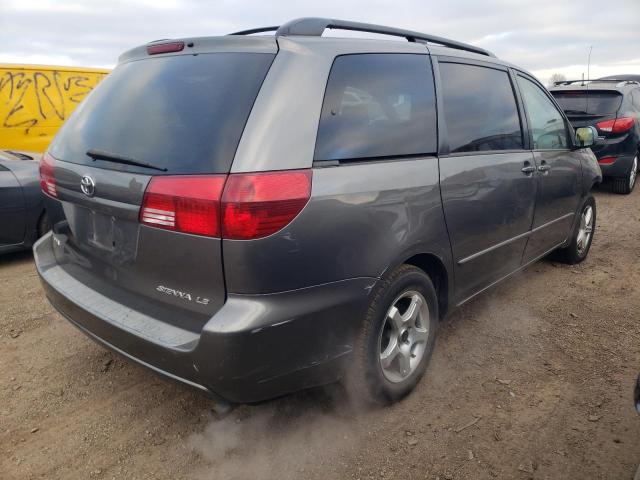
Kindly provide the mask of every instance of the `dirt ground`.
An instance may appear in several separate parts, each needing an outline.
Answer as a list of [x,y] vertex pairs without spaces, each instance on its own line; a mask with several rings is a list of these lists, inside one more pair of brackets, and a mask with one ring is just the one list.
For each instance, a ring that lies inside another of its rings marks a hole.
[[94,343],[57,315],[45,300],[29,253],[0,257],[0,479],[36,478],[59,479],[342,479],[631,479],[640,460],[640,419],[632,407],[632,386],[640,368],[640,191],[621,197],[603,188],[597,192],[598,227],[589,258],[580,266],[567,266],[544,260],[468,304],[442,323],[438,342],[429,371],[415,392],[396,406],[376,411],[359,411],[335,388],[318,389],[254,406],[241,406],[222,419],[212,412],[206,397],[161,379],[115,356]]

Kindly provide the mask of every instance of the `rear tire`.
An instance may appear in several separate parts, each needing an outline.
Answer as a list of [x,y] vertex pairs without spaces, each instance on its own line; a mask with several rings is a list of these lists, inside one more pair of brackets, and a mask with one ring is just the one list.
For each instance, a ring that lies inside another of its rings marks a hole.
[[589,195],[585,200],[580,210],[580,217],[574,228],[571,236],[569,246],[558,250],[556,257],[559,261],[569,264],[577,264],[585,260],[589,252],[595,232],[596,224],[596,204],[593,196]]
[[399,400],[412,391],[423,376],[434,348],[439,318],[438,303],[436,291],[429,277],[419,268],[409,265],[402,265],[395,270],[378,285],[372,297],[361,331],[354,348],[353,363],[348,372],[346,388],[357,402],[372,405],[388,404]]
[[613,178],[612,189],[614,193],[623,194],[630,194],[633,190],[635,186],[637,178],[638,166],[638,155],[636,154],[635,158],[634,158],[629,172],[627,176],[622,178]]

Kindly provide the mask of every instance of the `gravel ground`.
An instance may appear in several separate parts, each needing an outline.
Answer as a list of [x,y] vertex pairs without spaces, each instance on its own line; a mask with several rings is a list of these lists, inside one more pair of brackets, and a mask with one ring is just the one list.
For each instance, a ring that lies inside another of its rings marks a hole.
[[0,478],[107,479],[272,479],[396,478],[401,479],[631,479],[640,460],[640,421],[632,407],[632,386],[640,367],[640,190],[629,196],[612,195],[605,187],[597,192],[598,228],[589,258],[579,266],[565,266],[545,259],[461,308],[443,323],[431,366],[415,392],[397,405],[377,411],[361,411],[351,406],[338,387],[319,389],[253,406],[240,406],[224,418],[216,417],[205,397],[162,379],[109,353],[85,337],[54,312],[45,299],[29,253],[0,257]]

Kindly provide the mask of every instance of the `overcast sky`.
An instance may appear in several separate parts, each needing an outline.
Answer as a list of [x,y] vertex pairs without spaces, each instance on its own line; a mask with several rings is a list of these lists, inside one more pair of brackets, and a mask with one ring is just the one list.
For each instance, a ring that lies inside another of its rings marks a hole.
[[119,54],[131,47],[156,39],[189,36],[220,35],[245,28],[279,24],[293,18],[304,16],[322,16],[389,25],[426,32],[467,42],[492,50],[496,55],[531,71],[545,82],[553,72],[579,78],[586,69],[589,48],[592,44],[591,77],[620,73],[640,73],[640,0],[537,0],[533,1],[503,0],[268,0],[257,1],[237,0],[0,0],[0,62],[113,67]]

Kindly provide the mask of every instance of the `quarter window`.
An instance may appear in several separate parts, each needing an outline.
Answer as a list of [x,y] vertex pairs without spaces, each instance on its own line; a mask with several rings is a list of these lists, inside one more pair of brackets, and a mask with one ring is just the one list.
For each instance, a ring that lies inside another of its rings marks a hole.
[[532,81],[518,75],[518,84],[521,90],[530,121],[530,128],[532,132],[534,150],[557,149],[563,149],[568,148],[568,134],[564,118],[545,92],[537,85]]
[[523,145],[522,131],[513,89],[507,72],[491,68],[457,63],[440,63],[443,95],[443,103],[449,143],[450,153],[522,149]]
[[435,98],[431,66],[428,56],[417,54],[357,54],[336,57],[329,77],[322,109],[314,157],[315,160],[338,160],[436,153],[437,147]]

